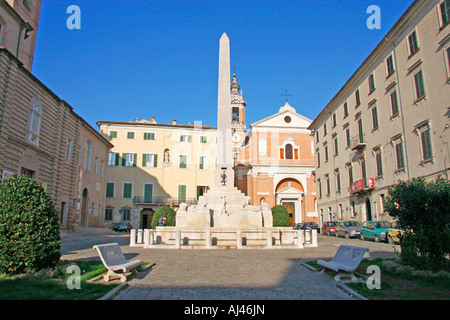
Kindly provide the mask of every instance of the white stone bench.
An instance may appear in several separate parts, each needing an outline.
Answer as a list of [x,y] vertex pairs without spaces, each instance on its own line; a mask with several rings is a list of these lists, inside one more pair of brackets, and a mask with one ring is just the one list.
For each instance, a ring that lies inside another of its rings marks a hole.
[[337,281],[341,281],[342,276],[350,276],[352,281],[357,281],[357,279],[353,272],[356,270],[359,265],[365,254],[370,249],[366,248],[358,247],[343,245],[341,245],[335,255],[330,261],[318,260],[317,263],[322,266],[339,273],[333,278]]
[[[112,275],[118,276],[121,280],[121,282],[125,282],[127,278],[124,274],[131,271],[133,274],[137,274],[136,268],[142,264],[142,261],[138,260],[128,261],[123,254],[118,243],[113,243],[111,244],[95,245],[93,248],[97,250],[99,256],[103,264],[108,270],[107,274],[103,276],[105,282],[109,281]],[[123,273],[117,273],[121,271]]]

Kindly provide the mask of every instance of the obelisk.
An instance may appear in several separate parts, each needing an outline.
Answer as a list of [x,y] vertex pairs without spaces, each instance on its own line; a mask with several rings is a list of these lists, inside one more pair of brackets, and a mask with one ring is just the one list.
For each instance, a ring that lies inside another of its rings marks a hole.
[[218,134],[217,145],[217,167],[215,173],[215,187],[234,187],[234,174],[233,165],[232,146],[231,117],[232,119],[231,106],[231,100],[230,85],[231,79],[230,72],[231,68],[230,63],[230,42],[226,33],[224,33],[220,39],[219,60],[219,72],[218,95],[218,113],[217,130]]

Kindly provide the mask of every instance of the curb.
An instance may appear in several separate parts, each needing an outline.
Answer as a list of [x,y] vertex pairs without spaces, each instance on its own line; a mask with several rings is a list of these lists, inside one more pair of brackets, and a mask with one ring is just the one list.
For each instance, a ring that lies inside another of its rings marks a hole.
[[356,298],[360,300],[369,300],[369,299],[361,295],[352,289],[350,288],[346,285],[342,283],[338,282],[336,282],[336,286],[340,289],[342,290],[351,296]]
[[117,296],[119,293],[121,291],[127,287],[128,287],[129,284],[127,283],[121,283],[102,297],[97,300],[113,300],[115,296]]

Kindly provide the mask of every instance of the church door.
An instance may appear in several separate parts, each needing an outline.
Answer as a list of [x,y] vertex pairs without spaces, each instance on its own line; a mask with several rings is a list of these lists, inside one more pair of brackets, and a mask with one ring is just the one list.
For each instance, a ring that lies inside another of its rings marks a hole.
[[293,226],[293,221],[295,214],[295,202],[283,202],[283,205],[287,210],[289,214],[290,219],[291,227]]

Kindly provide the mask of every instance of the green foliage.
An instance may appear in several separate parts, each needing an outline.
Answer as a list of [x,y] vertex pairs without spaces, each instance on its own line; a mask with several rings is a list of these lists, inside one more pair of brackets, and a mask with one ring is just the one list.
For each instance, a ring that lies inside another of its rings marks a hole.
[[56,266],[60,257],[60,245],[59,224],[56,211],[52,201],[41,186],[34,180],[26,177],[14,175],[0,184],[0,273],[17,274],[35,272]]
[[166,226],[175,226],[175,219],[176,215],[175,211],[171,208],[166,206],[162,207],[161,207],[155,212],[151,225],[151,229],[155,229],[158,223],[158,221],[161,217],[165,217],[167,218],[166,222]]
[[406,232],[401,238],[401,246],[402,250],[401,257],[404,264],[423,270],[427,269],[432,271],[445,270],[450,270],[450,264],[447,257],[450,253],[450,211],[449,207],[450,201],[450,183],[442,178],[438,178],[435,182],[427,182],[422,178],[416,178],[409,182],[400,182],[397,186],[390,187],[385,207],[391,216],[398,219],[400,225]]
[[291,225],[289,214],[286,208],[280,205],[279,205],[272,207],[273,221],[273,226],[276,227],[290,227]]

